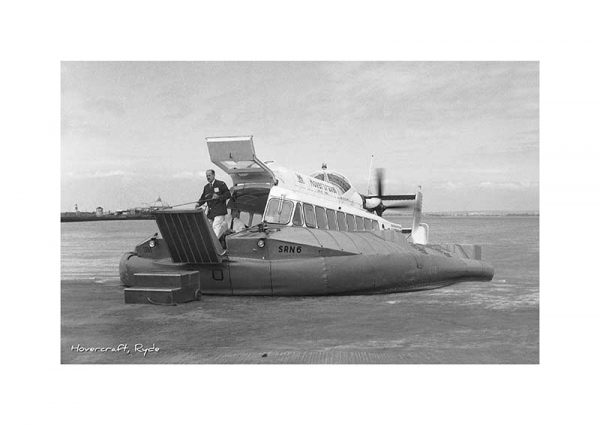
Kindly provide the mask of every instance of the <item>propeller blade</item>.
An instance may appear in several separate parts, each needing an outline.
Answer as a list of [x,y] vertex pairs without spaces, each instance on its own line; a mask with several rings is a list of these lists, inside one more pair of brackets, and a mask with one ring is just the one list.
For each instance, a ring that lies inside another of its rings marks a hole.
[[381,217],[383,213],[387,210],[392,209],[409,209],[413,207],[413,206],[409,204],[405,204],[389,205],[379,204],[373,211],[379,216]]
[[417,196],[413,194],[410,194],[406,195],[384,195],[380,198],[383,200],[414,200],[416,197]]
[[387,209],[409,209],[413,208],[413,205],[409,204],[402,204],[398,205],[384,205],[384,210]]
[[380,199],[383,194],[383,185],[384,171],[381,167],[376,169],[377,189],[377,194]]
[[383,200],[412,200],[416,199],[416,195],[412,194],[408,194],[406,195],[386,195],[376,196],[374,195],[364,196],[365,199],[369,199],[376,198]]
[[361,195],[364,208],[370,211],[375,212],[378,216],[382,216],[383,212],[388,209],[405,209],[414,208],[413,203],[406,203],[385,205],[382,201],[412,201],[416,199],[416,194],[385,195],[383,195],[384,187],[383,181],[385,172],[383,168],[376,168],[376,177],[377,195]]

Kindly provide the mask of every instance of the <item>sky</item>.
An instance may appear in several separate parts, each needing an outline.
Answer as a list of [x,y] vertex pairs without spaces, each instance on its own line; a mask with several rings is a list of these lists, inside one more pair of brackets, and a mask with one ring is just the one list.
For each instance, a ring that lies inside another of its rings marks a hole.
[[[158,197],[172,205],[197,200],[205,183],[204,170],[215,167],[209,160],[205,137],[218,136],[253,135],[257,157],[306,174],[318,171],[324,161],[330,169],[344,174],[362,194],[367,190],[371,154],[374,166],[385,169],[385,194],[412,193],[421,184],[424,194],[423,211],[539,210],[539,62],[61,62],[61,211],[73,211],[76,203],[82,211],[123,209],[151,204]],[[231,180],[218,168],[216,177],[230,184]]]

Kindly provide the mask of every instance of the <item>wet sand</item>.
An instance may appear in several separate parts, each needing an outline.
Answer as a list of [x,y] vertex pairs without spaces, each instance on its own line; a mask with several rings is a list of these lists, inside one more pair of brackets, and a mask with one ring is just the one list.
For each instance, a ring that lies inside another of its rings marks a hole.
[[[121,254],[158,230],[152,221],[61,223],[61,316],[62,324],[61,357],[63,363],[410,363],[539,363],[539,219],[535,217],[429,217],[433,243],[453,242],[483,244],[483,258],[496,268],[493,282],[464,282],[436,290],[382,295],[331,297],[204,297],[202,301],[175,306],[135,305],[124,304],[123,289],[118,278],[118,262]],[[126,343],[131,353],[74,351],[70,348],[116,347]],[[143,354],[134,351],[134,344],[159,347],[159,351]]]
[[[539,311],[537,298],[507,305],[502,294],[506,290],[504,281],[462,283],[437,290],[395,294],[362,296],[281,298],[277,297],[204,297],[202,301],[170,306],[123,304],[123,289],[117,280],[82,280],[62,280],[62,363],[188,363],[285,364],[359,363],[400,364],[539,363]],[[116,347],[126,343],[129,351],[90,352],[80,350],[95,347]],[[142,344],[143,348],[158,347],[158,351],[135,351],[135,344]]]

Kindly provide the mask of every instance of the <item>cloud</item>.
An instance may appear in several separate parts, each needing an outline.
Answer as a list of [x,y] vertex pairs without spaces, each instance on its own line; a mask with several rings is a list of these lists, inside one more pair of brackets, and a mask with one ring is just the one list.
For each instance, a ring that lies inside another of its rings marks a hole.
[[73,172],[69,172],[65,173],[65,176],[71,179],[87,179],[104,178],[133,176],[135,174],[129,171],[119,170],[111,170],[107,171],[100,171],[79,173]]
[[198,179],[203,177],[203,174],[199,172],[185,171],[181,172],[179,172],[173,175],[172,174],[172,178],[177,179]]
[[191,115],[193,111],[191,108],[187,107],[187,108],[182,105],[182,107],[176,111],[165,114],[163,118],[173,120],[178,120],[183,119]]
[[[117,63],[69,63],[63,64],[61,109],[62,123],[61,160],[64,184],[73,201],[89,194],[95,205],[100,186],[108,188],[102,202],[108,206],[114,197],[155,200],[159,185],[164,196],[185,200],[205,181],[202,169],[213,167],[207,154],[203,136],[234,134],[254,134],[257,153],[262,160],[274,159],[287,167],[309,173],[327,161],[365,190],[370,155],[376,153],[374,166],[386,168],[386,193],[411,193],[419,183],[431,201],[430,190],[453,207],[463,210],[473,204],[496,206],[501,200],[537,198],[539,171],[539,65],[534,62],[261,62]],[[122,190],[135,185],[135,191]]]
[[484,182],[478,183],[478,187],[488,189],[493,189],[516,190],[527,190],[539,187],[539,183],[535,182],[493,182],[488,181]]
[[168,90],[166,89],[154,96],[154,102],[164,107],[165,111],[162,118],[173,120],[178,120],[183,119],[193,114],[194,110],[189,101],[194,97],[188,95],[185,90],[183,90],[181,86],[171,84]]
[[123,102],[118,100],[105,98],[98,98],[94,99],[88,100],[83,103],[83,107],[88,111],[102,114],[107,113],[112,115],[116,117],[122,117],[125,113],[125,109],[123,105]]
[[94,123],[79,115],[75,114],[71,115],[67,114],[63,114],[61,121],[61,130],[63,136],[69,134],[88,136],[92,137],[105,138],[111,136],[111,127],[103,123]]
[[437,188],[448,190],[457,190],[465,188],[466,184],[459,182],[448,181],[446,182],[436,183],[435,182],[433,186]]
[[511,181],[499,182],[486,181],[478,183],[469,183],[453,181],[439,181],[432,183],[431,187],[435,189],[440,189],[452,191],[461,190],[486,189],[491,190],[512,190],[517,191],[534,189],[539,187],[539,182],[532,182],[528,181],[522,182]]

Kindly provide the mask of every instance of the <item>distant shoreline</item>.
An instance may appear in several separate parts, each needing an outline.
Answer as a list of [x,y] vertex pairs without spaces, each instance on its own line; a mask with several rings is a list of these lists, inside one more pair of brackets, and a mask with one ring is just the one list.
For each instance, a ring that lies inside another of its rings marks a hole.
[[489,212],[460,212],[456,213],[448,212],[442,213],[423,213],[424,216],[440,216],[449,217],[453,216],[468,217],[506,217],[510,216],[527,217],[539,217],[539,212],[531,213],[525,213],[519,212],[511,213],[507,212],[501,213]]
[[148,215],[128,216],[126,215],[116,216],[65,216],[61,215],[61,222],[78,222],[101,221],[109,221],[132,220],[153,220],[156,218],[154,216]]
[[[492,211],[475,211],[471,212],[422,212],[423,217],[539,217],[539,212],[514,212]],[[412,217],[412,213],[407,214],[395,214],[383,215],[390,217]]]

